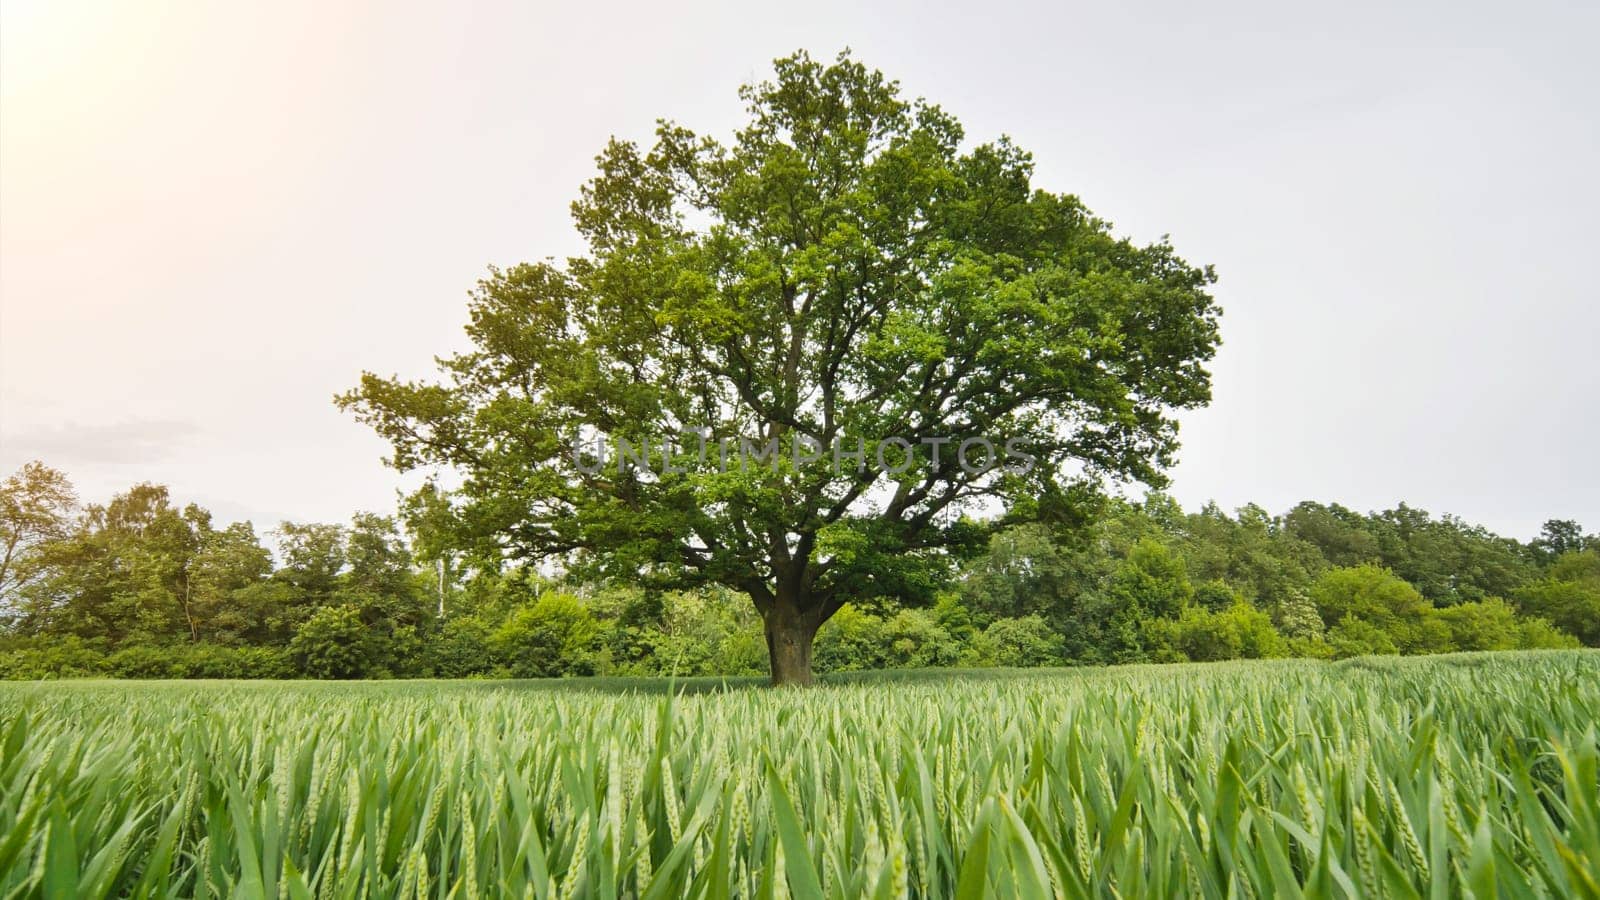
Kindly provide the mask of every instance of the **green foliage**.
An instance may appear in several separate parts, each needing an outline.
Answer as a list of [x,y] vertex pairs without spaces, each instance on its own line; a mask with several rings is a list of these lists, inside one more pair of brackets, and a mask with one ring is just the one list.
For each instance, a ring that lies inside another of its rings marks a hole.
[[1316,640],[1324,636],[1325,626],[1316,605],[1304,591],[1296,589],[1289,592],[1279,606],[1278,627],[1284,636],[1291,639]]
[[1279,657],[1287,654],[1287,644],[1271,623],[1270,616],[1242,602],[1239,602],[1217,613],[1199,606],[1188,607],[1169,629],[1169,644],[1182,653],[1186,659],[1196,662]]
[[544,594],[533,605],[519,609],[506,619],[490,637],[490,646],[503,662],[509,675],[518,678],[533,678],[596,674],[608,668],[601,654],[602,644],[600,626],[594,617],[578,598],[566,593],[552,591]]
[[961,645],[938,622],[928,611],[920,609],[900,609],[884,622],[884,632],[888,642],[886,668],[916,668],[949,666],[954,664],[961,655]]
[[815,645],[815,665],[821,671],[830,672],[888,668],[916,668],[953,665],[961,656],[963,645],[942,626],[934,614],[922,609],[902,609],[892,612],[886,617],[848,607],[824,625]]
[[994,621],[975,637],[964,661],[969,664],[983,666],[1032,667],[1057,665],[1062,661],[1063,645],[1061,637],[1037,614],[1014,618],[1004,618]]
[[[248,523],[217,525],[203,508],[176,506],[163,487],[142,484],[85,513],[62,533],[27,544],[30,572],[17,616],[0,631],[0,677],[14,679],[85,677],[172,678],[370,678],[618,675],[739,676],[769,673],[761,615],[722,585],[670,591],[631,587],[624,582],[550,583],[526,568],[486,569],[471,563],[449,563],[445,585],[416,560],[393,519],[360,514],[348,526],[284,524],[274,532],[282,560],[277,566]],[[1065,534],[1034,523],[1001,530],[922,607],[927,591],[920,586],[908,597],[860,597],[820,630],[814,661],[824,671],[950,666],[1029,666],[1385,653],[1434,653],[1468,649],[1565,648],[1600,634],[1600,551],[1582,550],[1543,560],[1542,575],[1518,586],[1511,606],[1493,598],[1438,607],[1393,573],[1372,564],[1336,568],[1257,507],[1230,516],[1211,506],[1191,515],[1160,494],[1139,503],[1105,500],[1096,518]],[[1314,533],[1304,504],[1291,513],[1300,531]],[[1346,511],[1326,515],[1353,528],[1367,519]],[[1332,635],[1322,613],[1353,619]]]
[[990,539],[987,551],[969,565],[961,584],[961,600],[983,620],[1031,615],[1060,615],[1084,580],[1069,549],[1061,545],[1048,528],[1040,525],[1022,525],[999,532]]
[[1575,520],[1547,520],[1542,527],[1540,535],[1533,543],[1535,550],[1548,559],[1555,560],[1590,549],[1600,552],[1593,537],[1585,537],[1581,526]]
[[1579,552],[1570,552],[1558,558],[1551,567],[1547,577],[1518,589],[1514,595],[1517,606],[1526,615],[1545,619],[1575,636],[1586,646],[1600,647],[1600,549],[1591,549]]
[[177,677],[197,679],[282,679],[293,678],[298,674],[288,652],[282,648],[263,646],[231,647],[198,644],[185,647],[173,653]]
[[1519,620],[1517,627],[1518,636],[1516,646],[1520,649],[1575,649],[1583,646],[1579,640],[1571,634],[1556,627],[1546,620],[1537,618]]
[[814,649],[814,665],[822,672],[851,671],[881,667],[884,651],[884,623],[880,617],[853,607],[846,607],[837,613],[820,629]]
[[74,635],[43,637],[7,637],[0,646],[0,679],[19,680],[32,680],[83,677],[104,674],[106,655],[104,647],[94,645]]
[[1144,539],[1135,546],[1112,579],[1109,592],[1113,600],[1133,609],[1139,618],[1176,618],[1190,602],[1194,592],[1188,580],[1182,558],[1154,539]]
[[1450,516],[1435,519],[1426,512],[1402,504],[1392,510],[1362,516],[1342,506],[1301,503],[1284,517],[1284,529],[1290,537],[1307,545],[1332,566],[1346,568],[1369,564],[1389,569],[1431,601],[1443,606],[1508,594],[1512,588],[1535,575],[1534,555],[1516,543]]
[[1331,657],[1341,659],[1358,656],[1377,655],[1392,655],[1400,652],[1391,636],[1376,624],[1348,614],[1327,631],[1327,643],[1331,649]]
[[976,622],[972,613],[964,603],[960,594],[953,592],[945,592],[938,597],[931,611],[934,622],[956,641],[969,640],[976,630]]
[[712,588],[701,591],[648,592],[612,586],[587,603],[606,623],[609,633],[606,642],[617,674],[746,675],[765,673],[767,652],[758,615],[746,605],[730,602],[725,590]]
[[1089,594],[1080,618],[1090,629],[1092,649],[1082,655],[1087,661],[1121,663],[1147,660],[1174,661],[1182,657],[1167,645],[1165,623],[1177,618],[1193,597],[1193,590],[1187,578],[1183,560],[1155,538],[1145,537],[1136,542],[1111,574],[1103,590]]
[[1327,565],[1315,548],[1296,538],[1280,520],[1273,519],[1264,509],[1251,503],[1239,509],[1233,518],[1214,504],[1208,504],[1198,513],[1176,516],[1160,530],[1171,537],[1186,560],[1191,578],[1225,582],[1246,600],[1263,609],[1274,610],[1293,593],[1306,587],[1315,573]]
[[[1417,651],[1426,646],[1428,636],[1422,623],[1432,607],[1417,590],[1388,570],[1370,564],[1355,567],[1331,569],[1323,574],[1311,587],[1309,596],[1330,631],[1330,642],[1335,643],[1331,631],[1342,629],[1340,640],[1372,643],[1378,653]],[[1367,640],[1368,627],[1383,634],[1383,640],[1374,643]]]
[[1600,582],[1600,547],[1591,547],[1586,550],[1566,553],[1556,558],[1548,573],[1549,577],[1558,581],[1572,581],[1582,583],[1591,583]]
[[[461,487],[446,502],[434,484],[408,504],[418,519],[491,569],[560,554],[584,580],[627,579],[657,590],[721,585],[748,598],[792,646],[809,645],[814,630],[847,603],[884,597],[924,606],[942,589],[951,564],[982,549],[992,527],[959,514],[987,497],[1007,500],[1009,522],[1071,523],[1108,478],[1159,484],[1177,446],[1176,412],[1208,403],[1219,312],[1208,292],[1215,274],[1184,262],[1166,242],[1143,246],[1118,238],[1075,197],[1034,187],[1032,157],[1006,139],[972,145],[958,122],[936,105],[901,97],[897,83],[844,55],[828,65],[801,53],[775,62],[773,80],[744,87],[748,122],[725,142],[663,121],[650,148],[613,139],[572,210],[587,245],[582,256],[491,271],[469,301],[471,351],[443,360],[439,383],[404,382],[368,374],[339,403],[393,444],[392,464],[403,470],[443,466],[461,473]],[[910,467],[896,475],[875,465],[796,465],[791,451],[798,437],[876,456],[887,440],[904,439],[914,446]],[[613,463],[601,478],[582,473],[569,457],[580,427],[648,449],[651,473]],[[963,442],[982,439],[998,449],[1020,439],[1039,463],[1025,473],[948,464]],[[778,464],[722,470],[720,448],[743,440],[778,443]],[[690,448],[673,455],[661,442],[671,435]],[[810,672],[774,672],[775,679],[805,681]]]
[[487,675],[494,671],[495,664],[490,651],[491,638],[490,629],[477,618],[464,617],[448,620],[428,646],[428,667],[435,678],[462,678]]
[[174,655],[168,648],[146,645],[135,645],[119,650],[107,657],[105,665],[107,673],[120,678],[143,679],[158,679],[176,677],[180,671],[175,665]]
[[31,461],[0,483],[0,624],[13,617],[24,590],[46,573],[40,557],[44,546],[69,534],[72,516],[77,504],[76,493],[64,474],[37,461]]
[[1212,579],[1194,587],[1193,603],[1211,612],[1217,612],[1230,608],[1244,599],[1230,585],[1219,579]]
[[0,685],[0,893],[20,897],[998,897],[1563,897],[1590,897],[1600,862],[1600,654],[1584,650],[1328,664],[1294,660],[1039,673],[850,675],[807,692],[753,690],[716,681],[647,682],[532,684],[490,691],[463,684],[100,684]]
[[325,607],[316,611],[301,624],[289,646],[289,651],[300,670],[311,678],[334,679],[362,678],[378,667],[371,634],[361,620],[360,611],[352,605]]
[[1448,627],[1452,648],[1467,651],[1506,650],[1520,648],[1521,638],[1516,611],[1500,598],[1488,600],[1461,604],[1440,610],[1433,614]]

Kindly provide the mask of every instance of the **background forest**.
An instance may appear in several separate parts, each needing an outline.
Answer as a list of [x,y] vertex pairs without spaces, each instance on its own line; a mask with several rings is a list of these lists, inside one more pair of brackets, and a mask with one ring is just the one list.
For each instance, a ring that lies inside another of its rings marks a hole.
[[[650,592],[620,585],[571,582],[464,557],[430,538],[425,514],[396,518],[360,513],[345,525],[282,523],[263,535],[247,522],[223,524],[195,504],[181,505],[163,485],[139,484],[101,504],[81,504],[64,474],[33,462],[5,480],[0,498],[0,677],[282,678],[535,677],[582,675],[759,675],[768,665],[759,617],[746,597],[724,590]],[[820,671],[901,667],[1086,665],[1295,656],[1324,658],[1480,650],[1600,646],[1600,538],[1570,521],[1548,521],[1539,539],[1525,543],[1404,505],[1374,514],[1308,501],[1277,515],[1250,504],[1231,513],[1211,505],[1189,513],[1161,493],[1137,502],[1108,499],[1088,526],[1065,535],[1034,525],[1000,531],[976,558],[956,561],[923,598],[862,597],[834,616],[817,636],[816,665]]]

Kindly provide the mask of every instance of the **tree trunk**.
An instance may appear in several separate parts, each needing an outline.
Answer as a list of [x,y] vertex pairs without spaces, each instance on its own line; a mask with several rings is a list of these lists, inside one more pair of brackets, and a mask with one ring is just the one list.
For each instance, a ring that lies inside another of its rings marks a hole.
[[764,614],[765,634],[769,651],[771,682],[774,686],[795,685],[803,686],[815,683],[812,668],[812,649],[817,626],[791,602],[780,599]]

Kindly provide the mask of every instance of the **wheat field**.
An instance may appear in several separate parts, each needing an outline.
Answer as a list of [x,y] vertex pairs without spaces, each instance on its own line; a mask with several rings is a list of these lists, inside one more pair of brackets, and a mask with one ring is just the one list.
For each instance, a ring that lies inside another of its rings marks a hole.
[[1578,651],[1347,661],[1283,661],[1100,669],[879,675],[831,682],[810,690],[770,690],[744,682],[695,682],[41,683],[0,685],[0,891],[8,897],[970,897],[1092,897],[1499,896],[1600,897],[1600,652]]

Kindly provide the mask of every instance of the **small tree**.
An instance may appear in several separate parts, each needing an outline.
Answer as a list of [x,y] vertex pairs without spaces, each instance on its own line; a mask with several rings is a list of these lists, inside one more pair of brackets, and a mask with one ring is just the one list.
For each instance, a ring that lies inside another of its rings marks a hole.
[[362,622],[359,610],[353,606],[330,606],[319,609],[301,624],[290,644],[290,653],[302,673],[312,678],[329,679],[361,678],[369,674],[374,666],[373,649],[370,645],[370,632]]
[[1502,599],[1489,600],[1466,603],[1439,610],[1434,615],[1448,628],[1450,636],[1450,649],[1464,651],[1510,650],[1518,647],[1520,635],[1519,626],[1514,609]]
[[[1381,648],[1363,652],[1396,652],[1382,647],[1391,646],[1407,653],[1437,649],[1432,645],[1442,632],[1427,627],[1431,605],[1415,588],[1386,569],[1369,564],[1355,567],[1332,569],[1324,573],[1312,587],[1310,598],[1330,630],[1328,640],[1338,646],[1333,631],[1341,628],[1346,644],[1353,646],[1365,642]],[[1368,641],[1368,628],[1380,631],[1387,643]]]
[[1559,580],[1547,578],[1521,588],[1516,594],[1517,604],[1524,614],[1545,619],[1575,636],[1586,646],[1600,647],[1600,580]]
[[1316,605],[1305,592],[1298,590],[1291,590],[1280,605],[1278,627],[1283,635],[1292,639],[1318,640],[1324,636],[1325,626]]
[[15,613],[20,590],[43,574],[35,558],[36,551],[46,542],[68,536],[77,504],[76,493],[64,474],[37,461],[26,464],[0,484],[0,617],[8,618]]
[[600,625],[577,598],[565,593],[547,592],[535,603],[513,612],[491,638],[491,646],[505,663],[512,677],[527,678],[596,674],[597,653],[601,646]]
[[996,620],[974,639],[976,655],[984,664],[1014,667],[1033,667],[1060,664],[1062,657],[1062,643],[1059,635],[1053,632],[1042,618],[1036,615]]
[[1393,655],[1399,652],[1395,644],[1385,632],[1369,622],[1347,615],[1327,631],[1327,641],[1331,648],[1333,656],[1340,659],[1365,655]]
[[[1206,403],[1217,334],[1211,270],[1187,265],[1166,242],[1144,247],[1117,238],[1074,197],[1034,188],[1032,158],[1006,139],[965,149],[961,125],[936,105],[901,98],[897,84],[845,56],[827,66],[800,54],[776,62],[775,80],[743,89],[750,120],[727,144],[663,122],[651,149],[613,140],[572,211],[589,249],[582,257],[492,271],[470,301],[472,351],[444,361],[444,384],[411,383],[369,375],[340,402],[392,443],[397,468],[444,465],[464,476],[451,513],[459,544],[487,560],[561,557],[569,568],[667,587],[720,583],[748,595],[763,618],[774,683],[809,683],[816,630],[853,598],[931,599],[954,558],[981,547],[986,533],[959,513],[994,498],[1009,502],[1009,521],[1065,520],[1105,477],[1159,483],[1177,445],[1174,411]],[[584,429],[647,451],[601,469],[576,465],[571,446]],[[1023,446],[1037,464],[984,467],[982,441],[995,450]],[[746,441],[761,461],[744,465]],[[721,465],[731,445],[740,464]]]

